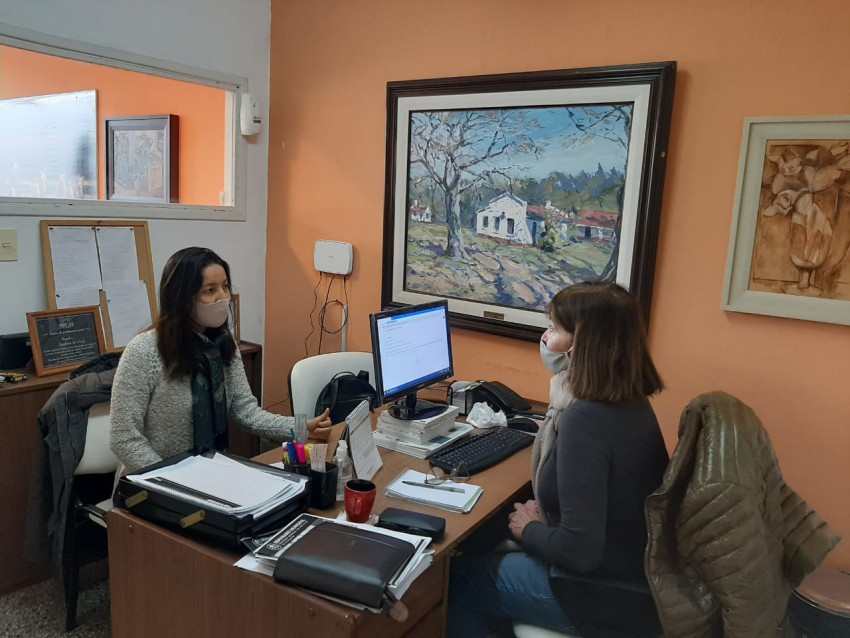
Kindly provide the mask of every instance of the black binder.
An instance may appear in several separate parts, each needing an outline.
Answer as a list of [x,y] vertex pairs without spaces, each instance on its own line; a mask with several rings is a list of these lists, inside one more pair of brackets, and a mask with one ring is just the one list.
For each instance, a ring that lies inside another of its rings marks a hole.
[[[227,454],[230,459],[279,475],[294,482],[306,483],[304,491],[257,518],[250,514],[229,514],[204,507],[194,502],[181,499],[178,495],[162,493],[131,482],[126,476],[141,474],[177,463],[195,454],[191,452],[185,452],[121,477],[114,496],[115,505],[123,508],[135,515],[191,536],[236,548],[241,547],[239,539],[249,536],[255,536],[283,526],[309,507],[310,493],[310,478],[267,465]],[[205,452],[204,456],[211,456],[216,452]]]

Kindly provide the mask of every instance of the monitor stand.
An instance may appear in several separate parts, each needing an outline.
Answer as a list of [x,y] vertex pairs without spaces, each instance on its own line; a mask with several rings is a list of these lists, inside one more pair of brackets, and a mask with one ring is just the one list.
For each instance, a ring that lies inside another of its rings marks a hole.
[[431,418],[440,414],[446,410],[448,406],[444,404],[433,403],[422,399],[417,399],[416,394],[408,394],[408,395],[389,406],[388,410],[391,416],[403,420],[414,420]]

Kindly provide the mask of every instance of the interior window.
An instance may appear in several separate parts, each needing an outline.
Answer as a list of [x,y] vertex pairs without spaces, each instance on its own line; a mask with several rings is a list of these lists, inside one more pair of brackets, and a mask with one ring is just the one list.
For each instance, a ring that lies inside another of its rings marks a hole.
[[235,125],[237,99],[245,83],[241,78],[204,77],[203,70],[191,76],[185,70],[160,69],[133,61],[134,56],[115,51],[116,59],[87,53],[82,43],[76,52],[66,47],[52,49],[49,40],[45,46],[4,34],[0,28],[0,213],[13,207],[16,214],[44,214],[45,199],[54,204],[50,213],[80,215],[82,203],[95,215],[174,218],[244,218],[235,177],[242,142]]

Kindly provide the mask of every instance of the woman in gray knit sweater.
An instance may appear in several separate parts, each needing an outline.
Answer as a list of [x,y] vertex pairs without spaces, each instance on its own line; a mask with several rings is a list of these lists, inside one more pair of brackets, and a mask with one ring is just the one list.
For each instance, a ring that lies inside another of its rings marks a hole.
[[[163,271],[160,286],[160,314],[152,329],[135,336],[124,350],[115,377],[112,391],[110,446],[120,461],[119,476],[191,449],[226,449],[228,420],[252,433],[276,440],[288,440],[295,418],[273,414],[261,409],[251,391],[237,345],[227,326],[230,304],[230,270],[228,264],[210,249],[193,247],[180,250],[169,258]],[[308,421],[309,435],[315,438],[327,438],[331,424],[327,412]]]

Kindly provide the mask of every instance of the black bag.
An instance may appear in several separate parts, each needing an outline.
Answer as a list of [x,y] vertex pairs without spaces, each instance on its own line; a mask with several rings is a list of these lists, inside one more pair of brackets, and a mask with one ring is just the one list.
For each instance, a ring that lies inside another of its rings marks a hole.
[[356,375],[351,372],[341,372],[335,375],[322,390],[317,399],[314,417],[322,414],[326,408],[330,408],[330,419],[333,424],[341,423],[363,400],[368,400],[370,410],[377,408],[377,392],[369,383],[369,372],[362,370]]

